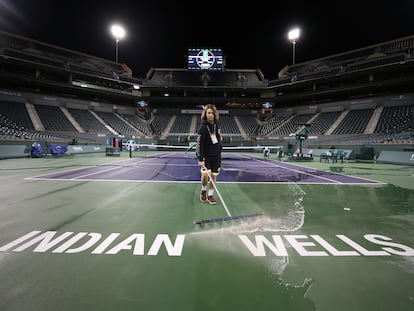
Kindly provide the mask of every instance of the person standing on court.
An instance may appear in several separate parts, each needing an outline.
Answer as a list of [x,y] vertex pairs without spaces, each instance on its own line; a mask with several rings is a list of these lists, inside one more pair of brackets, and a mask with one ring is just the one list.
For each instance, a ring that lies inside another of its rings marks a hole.
[[216,204],[216,201],[214,197],[214,193],[217,177],[220,172],[221,166],[221,160],[222,144],[220,130],[218,122],[219,118],[219,114],[217,108],[212,104],[205,105],[205,107],[201,115],[201,124],[198,130],[196,150],[196,154],[201,171],[201,186],[200,201],[212,204]]

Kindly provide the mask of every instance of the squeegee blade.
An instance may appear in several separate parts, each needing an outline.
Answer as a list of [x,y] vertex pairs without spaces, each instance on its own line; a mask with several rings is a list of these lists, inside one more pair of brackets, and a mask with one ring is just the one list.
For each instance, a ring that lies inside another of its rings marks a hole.
[[216,218],[211,219],[197,220],[192,223],[195,225],[200,225],[210,223],[219,222],[230,221],[238,219],[250,218],[254,217],[258,217],[263,215],[263,213],[253,213],[251,214],[245,214],[241,215],[224,217]]

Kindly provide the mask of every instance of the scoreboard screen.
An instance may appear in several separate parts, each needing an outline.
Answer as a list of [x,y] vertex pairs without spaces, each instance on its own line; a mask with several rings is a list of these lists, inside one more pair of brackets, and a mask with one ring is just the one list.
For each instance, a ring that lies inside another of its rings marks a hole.
[[188,70],[209,71],[223,71],[223,50],[219,48],[188,48]]

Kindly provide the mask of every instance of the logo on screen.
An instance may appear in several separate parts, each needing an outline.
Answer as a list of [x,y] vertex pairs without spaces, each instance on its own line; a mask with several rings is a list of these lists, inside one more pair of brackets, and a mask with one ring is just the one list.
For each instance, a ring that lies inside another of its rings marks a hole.
[[215,57],[214,53],[207,49],[203,49],[197,54],[196,59],[197,65],[202,69],[208,69],[212,67],[214,65],[215,61]]
[[193,48],[188,50],[188,70],[204,70],[215,71],[223,69],[223,52],[221,49],[213,48]]

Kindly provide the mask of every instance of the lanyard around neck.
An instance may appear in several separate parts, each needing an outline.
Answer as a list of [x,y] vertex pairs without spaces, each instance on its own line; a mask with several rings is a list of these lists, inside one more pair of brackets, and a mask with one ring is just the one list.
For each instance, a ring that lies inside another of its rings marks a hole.
[[216,132],[216,125],[214,122],[213,127],[213,133],[211,133],[209,125],[209,124],[208,122],[207,127],[208,131],[210,135],[217,133]]

